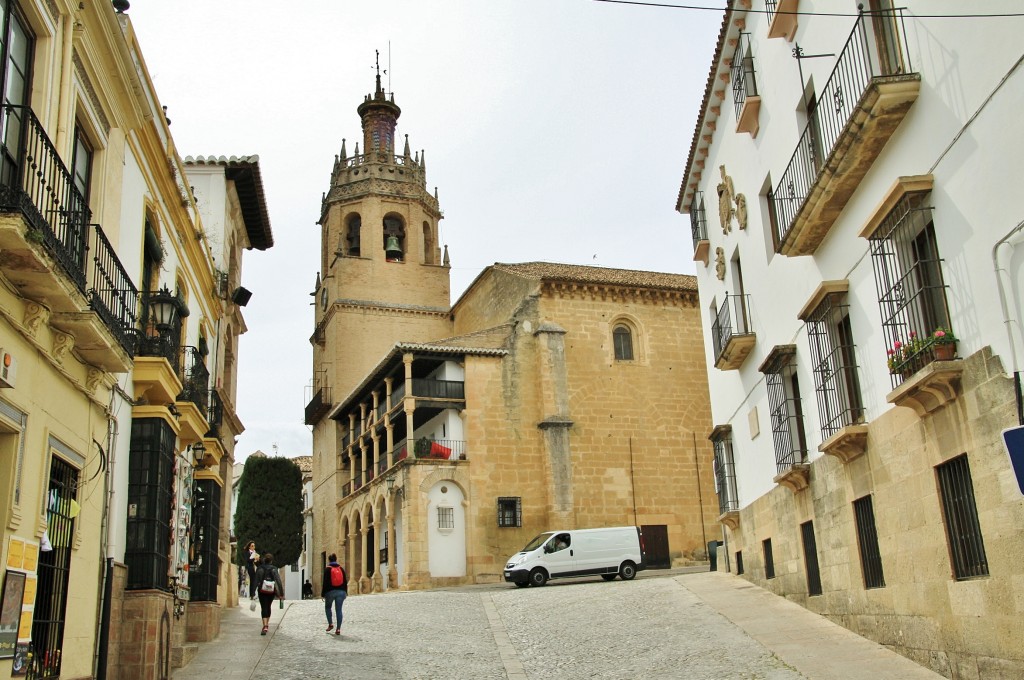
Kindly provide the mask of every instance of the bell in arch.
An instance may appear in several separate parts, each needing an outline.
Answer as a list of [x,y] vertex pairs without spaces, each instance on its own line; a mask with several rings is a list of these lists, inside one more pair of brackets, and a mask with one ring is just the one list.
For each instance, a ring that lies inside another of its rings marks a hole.
[[389,235],[386,240],[385,249],[386,259],[390,261],[397,260],[401,260],[403,253],[398,237],[394,235]]

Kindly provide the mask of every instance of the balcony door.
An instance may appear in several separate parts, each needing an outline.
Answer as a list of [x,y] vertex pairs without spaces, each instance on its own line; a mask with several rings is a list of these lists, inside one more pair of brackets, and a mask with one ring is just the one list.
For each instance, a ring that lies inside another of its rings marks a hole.
[[878,69],[877,74],[884,76],[895,75],[902,72],[902,57],[898,37],[897,16],[891,0],[870,0],[870,10],[872,14],[872,27],[875,39],[876,55]]
[[24,126],[25,112],[20,108],[28,103],[29,98],[33,42],[33,37],[17,10],[15,0],[0,0],[0,7],[3,13],[0,46],[3,60],[2,85],[4,109],[2,113],[2,150],[0,154],[0,181],[5,185],[16,184],[18,177],[18,161]]

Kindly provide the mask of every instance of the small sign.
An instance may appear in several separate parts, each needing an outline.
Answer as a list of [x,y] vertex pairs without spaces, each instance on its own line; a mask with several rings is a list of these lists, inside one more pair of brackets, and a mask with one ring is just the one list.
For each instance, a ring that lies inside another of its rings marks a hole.
[[1005,447],[1009,457],[1011,465],[1015,475],[1019,491],[1024,495],[1024,426],[1017,426],[1019,427],[1010,428],[1003,430],[1002,434]]

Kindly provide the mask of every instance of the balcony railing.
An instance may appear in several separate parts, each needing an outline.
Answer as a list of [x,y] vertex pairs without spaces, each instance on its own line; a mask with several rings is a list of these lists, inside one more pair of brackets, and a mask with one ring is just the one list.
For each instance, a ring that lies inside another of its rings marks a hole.
[[180,334],[180,327],[177,323],[168,332],[160,333],[149,323],[141,332],[136,349],[137,356],[152,357],[162,357],[168,361],[175,374],[179,372],[181,353],[179,342]]
[[208,413],[209,383],[209,372],[198,349],[192,346],[187,346],[182,349],[184,372],[182,383],[183,389],[177,400],[182,401],[189,401],[196,405],[204,415]]
[[452,381],[429,379],[412,379],[412,395],[418,398],[430,399],[461,400],[465,400],[464,381]]
[[352,482],[347,482],[343,484],[341,494],[343,498],[351,494],[352,490]]
[[387,410],[386,396],[382,395],[376,408],[375,409],[375,421],[380,422],[383,418]]
[[392,451],[393,462],[397,462],[408,457],[407,441],[403,440],[402,442],[398,443]]
[[[848,198],[847,192],[841,192],[832,200],[829,191],[821,191],[821,197],[814,191],[824,168],[829,165],[834,153],[847,154],[831,171],[851,193],[916,96],[916,87],[867,103],[861,101],[873,86],[906,79],[911,69],[906,44],[902,10],[861,14],[840,54],[829,78],[819,95],[788,166],[769,196],[774,203],[774,239],[777,251],[789,255],[812,254]],[[793,233],[799,218],[806,217],[814,212],[817,217],[811,234]],[[791,241],[807,240],[811,243],[796,245]]]
[[347,431],[342,438],[342,449],[345,450],[351,445],[352,441],[352,435],[351,431]]
[[324,386],[317,391],[305,408],[305,417],[304,421],[306,425],[314,425],[331,409],[331,392],[329,387]]
[[708,240],[706,220],[706,212],[703,197],[703,192],[698,192],[695,193],[690,209],[691,230],[694,249],[696,251],[700,242]]
[[753,59],[751,52],[750,33],[740,33],[738,45],[734,55],[730,70],[734,101],[735,112],[737,121],[741,120],[741,112],[748,97],[758,96]]
[[415,453],[418,458],[432,458],[450,460],[467,460],[465,440],[437,439],[420,438],[416,441],[415,448]]
[[95,225],[94,232],[92,287],[89,292],[90,306],[100,317],[119,343],[131,357],[135,351],[135,337],[134,330],[137,325],[137,306],[138,292],[99,225]]
[[[754,335],[751,327],[749,303],[749,295],[727,295],[712,325],[712,333],[713,347],[716,359],[716,366],[722,369],[721,363],[730,359],[726,354],[732,354],[730,345],[741,338],[752,340]],[[745,350],[750,351],[744,341]],[[742,357],[738,357],[741,362],[746,353]],[[738,365],[729,367],[735,369]]]
[[387,457],[386,455],[381,455],[377,465],[377,476],[383,475],[388,468]]
[[402,404],[405,396],[405,382],[393,385],[390,403],[390,410]]
[[216,435],[219,427],[223,422],[223,416],[224,408],[223,401],[219,394],[214,388],[209,391],[209,406],[207,412],[207,421],[210,427],[210,433]]
[[30,238],[37,238],[49,252],[82,293],[86,291],[86,268],[87,235],[91,214],[85,199],[75,186],[72,178],[41,124],[29,107],[6,104],[0,108],[0,127],[3,131],[3,147],[0,153],[0,209],[20,211],[29,224]]

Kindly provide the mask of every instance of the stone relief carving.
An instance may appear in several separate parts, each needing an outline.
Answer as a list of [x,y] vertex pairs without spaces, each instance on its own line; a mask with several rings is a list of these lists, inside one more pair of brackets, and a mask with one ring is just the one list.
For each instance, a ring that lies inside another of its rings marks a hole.
[[39,329],[44,323],[48,322],[49,314],[49,310],[43,306],[35,302],[29,302],[26,304],[23,322],[25,327],[31,336],[35,337]]
[[717,191],[719,199],[719,207],[720,223],[722,228],[723,234],[728,234],[731,229],[731,221],[734,214],[733,202],[734,200],[734,189],[732,179],[726,173],[725,166],[721,164],[720,169],[722,180],[717,186]]
[[103,375],[102,371],[93,367],[90,367],[87,372],[86,387],[89,392],[95,393],[100,386]]
[[746,199],[744,194],[738,193],[735,198],[736,207],[735,212],[736,219],[740,230],[746,230],[748,220]]
[[724,249],[721,247],[717,247],[715,259],[716,263],[716,275],[719,280],[724,281],[726,269]]
[[74,345],[74,337],[68,334],[55,332],[52,349],[54,358],[57,363],[62,364],[65,358]]

